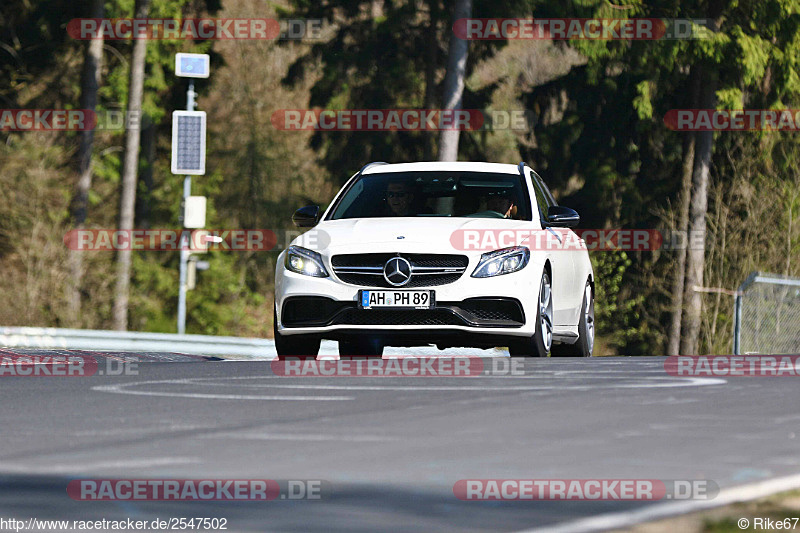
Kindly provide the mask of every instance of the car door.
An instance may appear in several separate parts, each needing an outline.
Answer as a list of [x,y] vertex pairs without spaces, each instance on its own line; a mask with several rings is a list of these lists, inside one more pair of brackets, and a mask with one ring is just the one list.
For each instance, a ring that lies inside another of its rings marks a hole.
[[567,233],[572,232],[567,228],[552,228],[547,225],[547,214],[549,207],[557,204],[552,194],[539,176],[532,170],[531,175],[542,225],[545,230],[552,235],[552,239],[543,239],[542,242],[551,242],[558,245],[548,251],[553,271],[551,280],[553,296],[554,326],[577,325],[577,312],[575,308],[575,303],[579,297],[576,293],[575,284],[576,269],[575,260],[575,252],[564,246]]

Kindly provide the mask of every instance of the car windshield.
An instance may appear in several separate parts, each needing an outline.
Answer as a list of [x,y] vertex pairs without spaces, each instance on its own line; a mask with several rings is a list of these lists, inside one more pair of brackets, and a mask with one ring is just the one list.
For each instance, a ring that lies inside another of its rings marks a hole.
[[396,217],[462,217],[531,220],[527,189],[520,176],[511,174],[470,172],[426,172],[386,173],[362,176],[349,186],[336,205],[331,216],[330,220],[361,218]]

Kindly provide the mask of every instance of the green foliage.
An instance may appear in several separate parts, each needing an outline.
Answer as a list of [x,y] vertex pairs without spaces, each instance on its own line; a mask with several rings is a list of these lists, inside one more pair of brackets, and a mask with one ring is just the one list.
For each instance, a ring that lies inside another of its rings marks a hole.
[[[396,0],[379,3],[380,13],[365,17],[379,6],[371,0],[322,0],[315,2],[292,0],[296,16],[336,20],[335,13],[344,13],[349,19],[339,26],[333,38],[328,42],[313,45],[309,51],[292,65],[284,81],[289,84],[295,83],[307,70],[312,63],[319,62],[323,71],[311,91],[311,105],[325,108],[378,109],[441,107],[444,73],[452,23],[453,2],[440,0]],[[322,162],[332,175],[341,181],[346,180],[366,162],[377,160],[395,162],[435,159],[430,132],[338,132],[335,136],[320,132],[312,140],[312,145],[320,155]],[[473,17],[528,15],[531,2],[520,0],[485,1],[476,0],[473,9]],[[472,42],[469,50],[468,75],[478,61],[489,56],[498,45],[491,42]],[[467,90],[464,99],[464,108],[481,109],[487,107],[488,94],[474,94]],[[426,101],[426,93],[435,95],[434,102]]]
[[744,94],[739,88],[726,88],[716,91],[716,95],[719,109],[743,109]]
[[590,255],[595,275],[595,315],[597,332],[607,344],[618,352],[627,355],[641,355],[638,351],[632,354],[626,350],[637,349],[646,327],[639,310],[646,300],[646,294],[631,289],[629,280],[631,267],[633,262],[626,252],[597,252]]
[[[535,167],[556,192],[559,202],[581,211],[584,228],[656,228],[674,211],[679,188],[684,134],[665,129],[662,118],[668,110],[692,107],[692,71],[702,70],[718,77],[716,96],[718,108],[796,108],[800,94],[800,4],[795,0],[732,1],[668,0],[661,2],[602,0],[474,0],[473,16],[709,18],[720,24],[715,31],[696,29],[701,38],[686,40],[543,43],[470,42],[465,108],[528,109],[540,118],[530,134],[478,132],[461,135],[461,159],[506,161],[520,156]],[[184,108],[186,80],[175,80],[172,70],[176,51],[211,53],[213,79],[196,81],[202,108],[209,112],[209,175],[194,180],[193,193],[209,196],[208,227],[284,228],[293,209],[305,202],[326,203],[334,192],[331,181],[341,182],[369,160],[404,161],[431,159],[435,154],[435,134],[419,132],[281,132],[269,127],[272,110],[317,106],[335,109],[440,107],[453,4],[444,0],[285,0],[266,2],[237,0],[152,0],[151,17],[198,17],[222,8],[237,15],[324,18],[331,39],[312,43],[154,41],[147,44],[144,114],[154,127],[155,157],[142,154],[141,168],[152,170],[152,182],[140,181],[136,225],[177,228],[183,177],[169,173],[171,111]],[[60,325],[70,322],[62,295],[68,277],[61,238],[68,223],[68,203],[74,184],[77,135],[0,134],[0,181],[3,201],[0,222],[0,258],[9,291],[19,291],[0,323],[19,320],[38,325]],[[798,142],[791,136],[726,132],[715,136],[706,281],[733,288],[746,268],[794,271],[800,249],[797,215],[800,210]],[[7,0],[0,5],[0,97],[4,107],[76,108],[84,43],[69,39],[65,22],[85,14],[89,0]],[[674,254],[593,252],[596,279],[598,331],[612,350],[629,355],[662,352]],[[259,335],[268,327],[275,254],[213,252],[205,256],[212,269],[198,273],[198,289],[188,295],[188,331],[197,333]],[[177,294],[177,253],[134,253],[131,320],[133,329],[174,332]],[[115,227],[124,131],[100,130],[96,134],[89,227]],[[84,300],[91,303],[79,323],[84,327],[109,327],[115,261],[111,254],[88,254]],[[98,113],[126,109],[131,42],[106,42]],[[709,297],[703,324],[704,347],[717,350],[728,341],[729,309]],[[768,191],[778,214],[768,220],[789,238],[777,244],[753,234],[752,227],[770,213],[755,210],[757,191]],[[119,0],[105,4],[107,17],[131,17],[135,0]],[[541,66],[567,57],[567,52],[581,57],[560,70]],[[725,244],[732,239],[748,243],[744,252]],[[514,64],[503,51],[527,58]]]
[[769,41],[757,35],[746,35],[740,26],[732,29],[731,34],[734,41],[739,50],[740,65],[741,71],[741,77],[743,85],[752,85],[762,80],[766,69],[770,61],[770,45]]
[[652,118],[653,114],[652,96],[651,93],[653,83],[649,81],[643,81],[636,85],[636,90],[638,94],[633,100],[633,107],[637,112],[639,119],[644,120]]

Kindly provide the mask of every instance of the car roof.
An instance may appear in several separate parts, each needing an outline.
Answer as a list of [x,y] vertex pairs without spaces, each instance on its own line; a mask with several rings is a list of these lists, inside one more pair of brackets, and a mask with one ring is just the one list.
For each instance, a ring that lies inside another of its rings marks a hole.
[[519,175],[519,171],[517,165],[511,164],[491,163],[483,162],[416,162],[414,163],[382,164],[375,164],[370,166],[363,173],[363,175],[381,174],[385,173],[402,172],[443,171],[478,172],[489,173],[498,173]]

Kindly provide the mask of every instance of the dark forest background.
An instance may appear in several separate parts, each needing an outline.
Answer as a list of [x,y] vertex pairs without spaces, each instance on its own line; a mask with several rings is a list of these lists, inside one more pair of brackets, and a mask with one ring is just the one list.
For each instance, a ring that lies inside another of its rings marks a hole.
[[[213,75],[197,83],[199,109],[208,112],[208,174],[194,179],[193,193],[209,197],[208,228],[291,228],[291,212],[308,203],[327,204],[339,186],[369,160],[399,162],[437,159],[439,136],[429,132],[297,132],[277,130],[270,122],[274,110],[316,107],[335,109],[442,108],[445,97],[454,12],[470,3],[472,17],[648,17],[706,19],[708,31],[703,39],[647,41],[472,41],[467,50],[463,108],[530,111],[529,130],[461,132],[458,159],[530,164],[549,183],[559,202],[580,211],[583,227],[707,231],[703,251],[596,252],[598,354],[730,353],[733,301],[727,294],[695,292],[695,286],[735,289],[752,270],[799,275],[800,159],[798,133],[758,132],[685,133],[668,130],[662,117],[676,108],[800,108],[800,3],[796,0],[665,0],[661,1],[569,0],[99,0],[4,0],[0,6],[0,108],[75,109],[95,106],[99,115],[128,108],[135,41],[86,42],[69,38],[66,23],[81,16],[132,17],[136,11],[154,18],[311,18],[324,20],[321,38],[296,41],[152,41],[144,43],[143,117],[132,187],[135,192],[134,228],[177,228],[183,177],[170,174],[171,112],[185,107],[186,80],[174,78],[175,52],[210,53]],[[62,239],[71,228],[117,228],[125,179],[126,131],[98,129],[89,142],[82,133],[0,132],[0,324],[113,329],[119,258],[107,251],[71,256]],[[277,252],[210,252],[210,270],[199,273],[198,288],[188,294],[188,333],[252,336],[271,336],[273,276]],[[137,251],[131,255],[129,296],[124,326],[132,330],[174,332],[178,289],[178,253]]]

